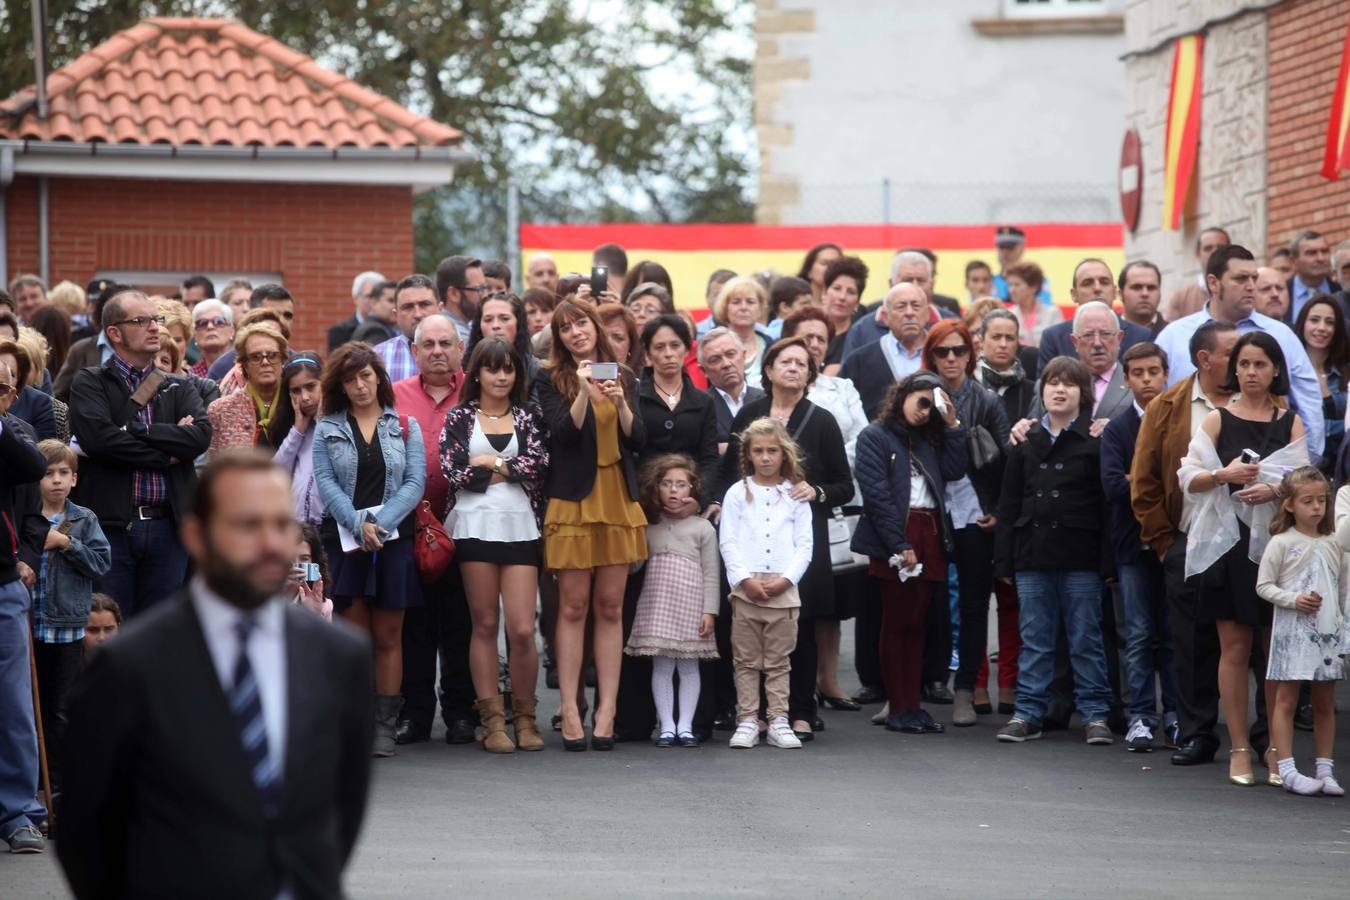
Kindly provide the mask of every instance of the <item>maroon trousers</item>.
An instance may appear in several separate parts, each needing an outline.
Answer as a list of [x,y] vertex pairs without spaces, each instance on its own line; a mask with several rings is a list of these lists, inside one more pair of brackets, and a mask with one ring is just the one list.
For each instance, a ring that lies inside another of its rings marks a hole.
[[892,715],[919,710],[921,675],[924,647],[924,622],[934,587],[934,582],[914,579],[902,583],[896,580],[878,579],[882,603],[882,613],[879,650],[883,681]]

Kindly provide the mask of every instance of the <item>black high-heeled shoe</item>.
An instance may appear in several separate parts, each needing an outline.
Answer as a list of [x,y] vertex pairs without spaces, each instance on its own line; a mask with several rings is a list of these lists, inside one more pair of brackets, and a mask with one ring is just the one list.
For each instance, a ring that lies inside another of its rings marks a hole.
[[574,740],[563,738],[563,746],[565,751],[572,752],[583,752],[588,749],[585,735],[582,738]]
[[599,751],[612,751],[615,744],[615,740],[613,735],[607,736],[601,736],[592,734],[590,741],[590,746],[592,750]]
[[837,711],[858,711],[862,708],[860,704],[846,697],[832,697],[818,692],[817,697],[819,704]]

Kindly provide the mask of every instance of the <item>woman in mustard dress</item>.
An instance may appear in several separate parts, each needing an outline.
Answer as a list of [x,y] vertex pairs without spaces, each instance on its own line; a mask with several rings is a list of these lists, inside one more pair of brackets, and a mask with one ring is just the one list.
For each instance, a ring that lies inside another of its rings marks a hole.
[[599,751],[612,749],[619,674],[622,658],[622,604],[630,564],[646,558],[645,517],[639,504],[635,459],[646,438],[642,420],[636,412],[637,394],[635,375],[621,364],[617,380],[594,380],[591,363],[617,361],[595,308],[586,302],[565,300],[553,311],[551,356],[535,378],[539,404],[548,427],[551,466],[545,486],[548,507],[544,522],[545,566],[558,574],[560,606],[554,643],[558,666],[564,746],[569,750],[585,750],[585,735],[577,701],[588,612],[594,609],[593,642],[598,692],[591,746]]

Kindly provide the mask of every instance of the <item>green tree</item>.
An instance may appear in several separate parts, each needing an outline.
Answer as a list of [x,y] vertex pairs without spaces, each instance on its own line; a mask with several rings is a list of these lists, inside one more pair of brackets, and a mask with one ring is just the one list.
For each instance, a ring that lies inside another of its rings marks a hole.
[[[520,187],[522,220],[570,223],[604,221],[750,221],[753,216],[753,150],[746,144],[751,120],[749,50],[753,5],[747,0],[485,0],[253,0],[144,3],[53,0],[49,5],[52,66],[58,66],[145,15],[230,15],[411,108],[462,130],[479,161],[458,171],[455,184],[422,194],[416,205],[418,267],[425,270],[451,249],[469,248],[496,255],[505,253],[506,183],[512,179]],[[0,90],[7,94],[32,80],[28,4],[18,2],[0,26]]]

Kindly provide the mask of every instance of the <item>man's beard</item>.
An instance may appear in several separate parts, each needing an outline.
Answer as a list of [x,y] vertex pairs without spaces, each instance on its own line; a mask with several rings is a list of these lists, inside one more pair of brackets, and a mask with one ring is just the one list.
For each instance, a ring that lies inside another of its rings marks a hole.
[[[250,567],[237,567],[215,552],[213,547],[208,547],[208,553],[200,563],[200,570],[205,581],[212,591],[235,606],[245,609],[256,609],[284,588],[286,580],[285,574],[273,585],[259,584],[249,577],[255,569],[274,560],[265,556]],[[279,561],[284,565],[287,561],[283,559]],[[283,574],[288,569],[282,568]]]

